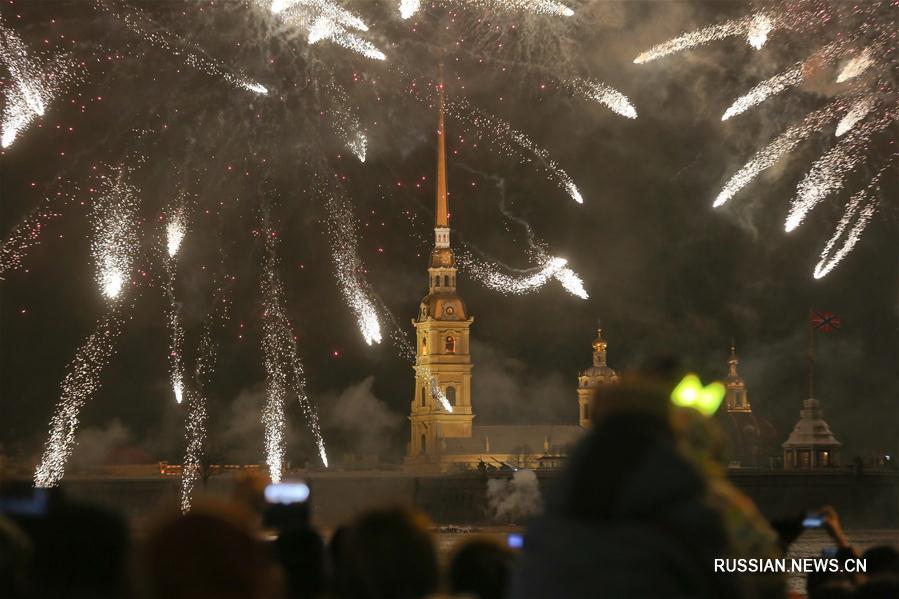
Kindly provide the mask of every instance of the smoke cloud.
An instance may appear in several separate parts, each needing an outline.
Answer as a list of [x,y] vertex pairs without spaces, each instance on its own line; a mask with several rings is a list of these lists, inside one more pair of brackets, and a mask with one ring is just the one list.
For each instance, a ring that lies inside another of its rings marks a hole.
[[520,470],[515,472],[511,479],[492,479],[487,481],[487,499],[489,516],[497,520],[511,522],[518,522],[537,515],[542,508],[543,502],[536,474],[531,470]]

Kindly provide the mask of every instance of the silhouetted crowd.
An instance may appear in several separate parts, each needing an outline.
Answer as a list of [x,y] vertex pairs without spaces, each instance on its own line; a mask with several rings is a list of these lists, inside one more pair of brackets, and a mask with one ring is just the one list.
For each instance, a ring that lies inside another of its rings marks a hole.
[[[573,452],[541,514],[527,523],[520,549],[484,536],[467,535],[445,560],[437,552],[431,526],[424,516],[406,507],[387,507],[363,513],[325,538],[309,523],[308,506],[273,511],[250,481],[227,503],[198,503],[187,513],[160,517],[150,529],[133,534],[124,520],[112,512],[58,498],[42,504],[24,492],[17,502],[5,501],[6,517],[0,517],[0,598],[143,599],[413,599],[431,597],[466,597],[472,599],[688,598],[767,599],[791,596],[784,573],[714,572],[715,559],[781,558],[803,530],[802,517],[769,523],[750,500],[727,481],[721,462],[722,438],[711,420],[692,410],[672,410],[653,383],[619,388],[604,399],[605,411]],[[809,574],[806,592],[810,599],[899,598],[899,552],[889,546],[875,547],[858,556],[843,532],[835,510],[826,507],[817,511],[838,560],[859,556],[868,561],[865,574],[838,572]]]

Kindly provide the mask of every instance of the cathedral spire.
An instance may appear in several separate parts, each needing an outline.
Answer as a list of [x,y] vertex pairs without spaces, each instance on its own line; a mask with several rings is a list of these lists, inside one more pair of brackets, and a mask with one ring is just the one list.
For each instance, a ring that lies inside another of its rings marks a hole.
[[732,339],[730,357],[728,361],[729,371],[725,381],[726,392],[725,401],[727,411],[731,413],[736,412],[747,412],[751,413],[751,406],[744,381],[737,371],[738,360],[735,349],[735,344]]
[[729,376],[734,377],[738,377],[737,369],[738,361],[735,350],[735,344],[732,339],[731,349],[731,353],[729,361],[728,359],[729,369]]
[[445,125],[445,107],[444,92],[443,69],[441,65],[438,87],[439,97],[438,136],[437,175],[437,184],[435,222],[435,246],[439,248],[445,248],[449,246],[448,201],[446,174]]

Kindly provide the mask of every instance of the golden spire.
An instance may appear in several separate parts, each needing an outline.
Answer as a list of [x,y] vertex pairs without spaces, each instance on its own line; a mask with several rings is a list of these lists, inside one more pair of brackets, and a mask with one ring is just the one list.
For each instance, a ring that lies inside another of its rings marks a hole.
[[441,64],[440,73],[440,79],[438,84],[439,96],[438,144],[437,186],[436,213],[436,221],[435,226],[439,228],[448,228],[448,208],[446,174],[445,137],[444,94],[443,69]]

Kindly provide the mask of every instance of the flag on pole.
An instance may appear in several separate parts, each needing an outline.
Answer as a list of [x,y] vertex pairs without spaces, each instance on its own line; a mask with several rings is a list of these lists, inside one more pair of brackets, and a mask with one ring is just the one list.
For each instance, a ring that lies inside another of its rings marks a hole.
[[834,331],[840,328],[841,321],[836,315],[831,312],[815,310],[812,310],[811,315],[811,323],[813,330],[825,333]]

